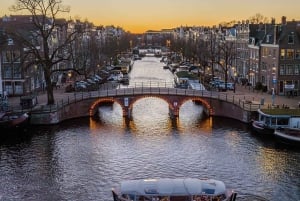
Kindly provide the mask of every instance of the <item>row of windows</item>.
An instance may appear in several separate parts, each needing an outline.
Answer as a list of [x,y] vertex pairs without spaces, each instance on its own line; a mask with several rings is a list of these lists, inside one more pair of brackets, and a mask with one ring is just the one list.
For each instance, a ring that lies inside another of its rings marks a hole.
[[2,59],[3,63],[9,63],[16,62],[20,62],[21,58],[21,56],[20,51],[16,50],[9,50],[7,51],[3,51],[2,54]]
[[300,59],[300,49],[281,49],[280,52],[280,59],[291,59],[289,60],[296,59]]
[[285,65],[280,65],[279,75],[280,74],[281,75],[299,75],[300,69],[300,64],[289,64]]
[[20,79],[22,78],[21,67],[19,64],[16,64],[12,66],[8,65],[4,65],[2,69],[3,78],[6,79]]
[[277,50],[276,49],[272,49],[264,47],[262,49],[262,55],[263,57],[272,56],[274,58],[275,58],[277,54]]

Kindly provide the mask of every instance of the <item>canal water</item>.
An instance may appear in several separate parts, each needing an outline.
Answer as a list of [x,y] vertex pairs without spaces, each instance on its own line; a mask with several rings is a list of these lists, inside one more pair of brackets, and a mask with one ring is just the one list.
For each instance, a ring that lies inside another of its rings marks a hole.
[[[116,186],[121,180],[143,178],[212,178],[224,181],[227,186],[239,193],[239,200],[259,200],[288,201],[300,200],[300,150],[279,144],[273,138],[262,138],[251,133],[248,126],[235,120],[222,118],[205,118],[202,114],[202,107],[192,102],[185,103],[180,111],[179,118],[175,120],[169,119],[167,103],[160,99],[150,97],[139,100],[134,104],[132,121],[123,120],[120,106],[116,104],[99,107],[99,116],[92,118],[84,118],[68,121],[58,125],[32,128],[16,139],[1,139],[0,148],[0,200],[28,200],[32,201],[49,200],[99,200],[107,201],[112,200],[111,188]],[[173,76],[169,70],[164,70],[159,58],[151,57],[146,57],[141,60],[136,61],[130,74],[130,86],[139,82],[173,82]]]

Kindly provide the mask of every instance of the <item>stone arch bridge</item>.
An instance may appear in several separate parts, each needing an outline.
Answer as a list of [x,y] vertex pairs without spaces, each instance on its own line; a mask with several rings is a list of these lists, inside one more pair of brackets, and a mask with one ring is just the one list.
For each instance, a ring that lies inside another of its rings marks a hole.
[[202,91],[189,89],[185,89],[162,87],[136,87],[132,88],[120,88],[78,93],[70,94],[63,99],[57,102],[56,106],[42,106],[31,111],[31,124],[55,124],[68,119],[95,115],[98,110],[98,106],[104,103],[111,102],[119,104],[121,107],[125,118],[132,118],[132,109],[136,101],[144,98],[151,97],[162,99],[168,104],[170,117],[175,118],[179,116],[180,107],[187,101],[193,101],[201,103],[207,116],[221,116],[236,119],[248,123],[251,119],[251,113],[256,110],[261,106],[258,104],[252,104],[252,102],[244,99],[239,99],[242,97],[211,91]]

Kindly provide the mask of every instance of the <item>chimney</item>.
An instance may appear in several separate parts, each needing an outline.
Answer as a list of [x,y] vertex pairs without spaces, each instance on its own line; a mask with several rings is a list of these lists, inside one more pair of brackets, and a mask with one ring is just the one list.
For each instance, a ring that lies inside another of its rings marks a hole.
[[286,25],[286,16],[282,16],[282,20],[281,21],[282,25]]
[[275,25],[275,18],[271,18],[271,24],[274,25]]

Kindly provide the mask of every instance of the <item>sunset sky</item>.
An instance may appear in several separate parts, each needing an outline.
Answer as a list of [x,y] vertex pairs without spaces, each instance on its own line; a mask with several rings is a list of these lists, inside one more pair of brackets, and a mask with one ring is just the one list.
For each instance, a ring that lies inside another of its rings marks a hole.
[[[63,0],[63,4],[70,6],[71,10],[70,14],[62,17],[67,18],[78,18],[82,20],[86,19],[92,22],[96,25],[112,25],[119,26],[133,33],[141,33],[150,30],[159,30],[165,28],[172,28],[181,26],[198,26],[202,25],[209,26],[216,25],[223,21],[228,22],[234,20],[246,20],[258,13],[268,18],[274,17],[278,23],[282,16],[286,16],[288,20],[300,20],[300,0]],[[15,3],[15,0],[0,0],[0,16],[15,14],[10,12],[8,8]]]

